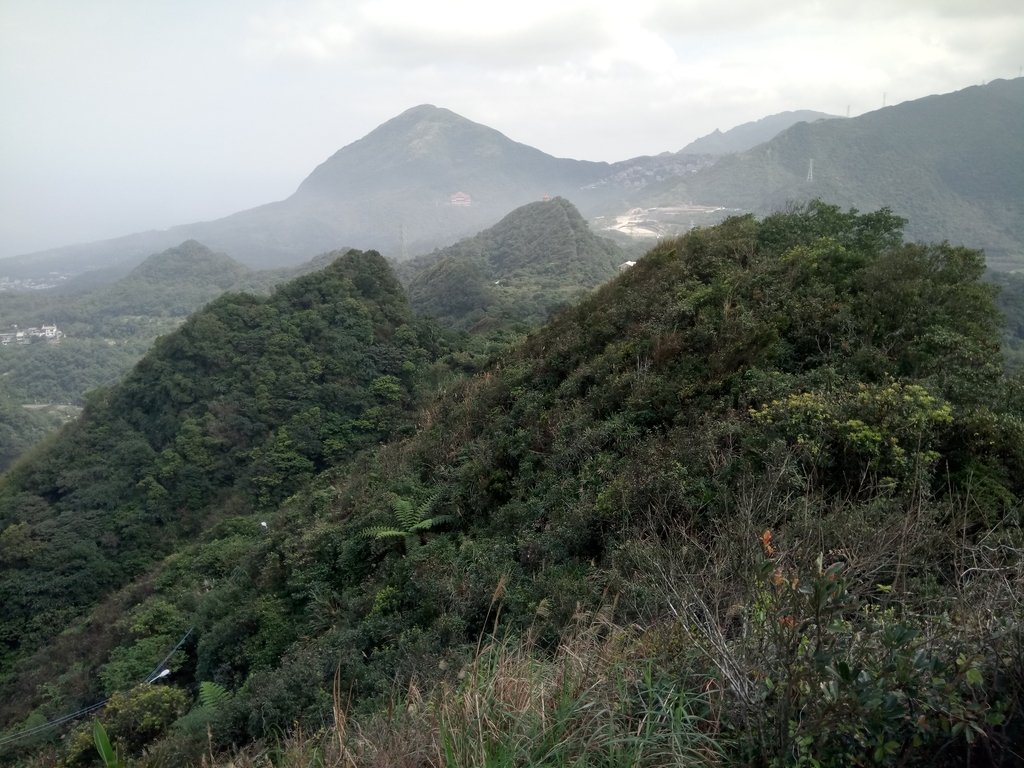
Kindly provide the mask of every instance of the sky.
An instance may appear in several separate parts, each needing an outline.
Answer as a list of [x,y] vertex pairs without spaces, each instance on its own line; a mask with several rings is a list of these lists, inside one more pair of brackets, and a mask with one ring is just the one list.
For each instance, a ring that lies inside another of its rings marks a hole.
[[811,109],[851,116],[911,99],[1020,75],[1024,64],[1024,19],[1019,0],[776,0],[618,0],[517,0],[513,3],[483,0],[0,0],[0,257],[218,217],[289,196],[318,163],[404,110],[425,102],[445,107],[555,156],[612,161],[679,149],[697,137],[784,110]]

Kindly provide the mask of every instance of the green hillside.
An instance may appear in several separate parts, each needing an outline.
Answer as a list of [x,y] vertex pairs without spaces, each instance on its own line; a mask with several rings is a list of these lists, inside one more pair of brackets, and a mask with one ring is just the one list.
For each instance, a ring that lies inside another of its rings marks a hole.
[[[82,417],[32,453],[0,480],[0,527],[4,528],[0,582],[0,681],[10,683],[13,667],[88,612],[96,603],[223,517],[243,510],[272,508],[321,470],[403,427],[440,346],[430,325],[412,321],[402,290],[380,255],[351,251],[317,273],[295,280],[265,299],[243,294],[224,295],[159,342],[117,387],[91,394]],[[21,698],[3,694],[5,706],[21,707]]]
[[91,280],[76,279],[59,289],[6,294],[0,309],[0,327],[57,324],[66,335],[61,345],[35,344],[25,347],[7,347],[0,356],[0,376],[12,402],[82,403],[87,390],[115,383],[147,351],[155,339],[179,326],[188,316],[228,290],[267,294],[277,285],[304,274],[324,268],[337,256],[336,252],[325,253],[299,266],[254,272],[234,260],[195,241],[187,241],[177,246],[152,255],[131,271],[113,282],[96,284]]
[[[192,240],[153,256],[114,283],[97,285],[78,278],[60,289],[7,295],[0,311],[0,325],[57,323],[67,336],[60,345],[40,344],[5,348],[0,355],[0,392],[10,404],[1,417],[7,438],[0,454],[0,470],[6,468],[20,453],[63,421],[47,411],[24,413],[21,404],[81,404],[90,389],[115,384],[148,349],[159,335],[171,332],[192,312],[227,290],[266,294],[277,284],[329,265],[337,253],[325,253],[299,266],[255,271]],[[461,280],[454,286],[445,282],[449,263],[418,280],[421,287],[413,296],[435,296],[415,309],[445,318],[450,325],[464,328],[483,318],[490,329],[517,324],[539,325],[551,309],[578,298],[586,289],[615,273],[617,247],[592,235],[575,208],[558,198],[548,208],[539,203],[509,215],[500,227],[465,242],[475,255],[459,249],[456,269],[479,270],[478,281]],[[468,302],[467,293],[488,297],[481,305],[467,304],[472,320],[445,302]],[[416,267],[402,271],[406,278],[436,262],[436,255],[419,260]],[[513,278],[501,287],[492,286],[494,279]]]
[[1004,352],[1009,367],[1014,370],[1024,370],[1024,272],[1003,273],[995,272],[990,276],[998,287],[997,302],[1004,317],[1005,324],[1003,337],[1004,341]]
[[215,253],[193,240],[152,256],[116,282],[78,292],[48,291],[7,295],[0,311],[0,327],[57,324],[66,336],[61,344],[34,344],[23,348],[7,347],[0,354],[0,372],[5,387],[15,402],[81,403],[86,390],[114,383],[139,359],[158,335],[174,330],[187,316],[250,274],[248,269],[224,255]]
[[[1024,78],[1009,81],[999,80],[953,93],[911,101],[850,119],[797,124],[764,145],[728,158],[682,182],[663,186],[649,197],[649,204],[682,200],[766,213],[814,198],[869,211],[885,205],[909,220],[909,237],[965,243],[985,250],[990,267],[1001,269],[1024,267],[1024,147]],[[813,159],[813,180],[807,181]]]
[[0,399],[0,472],[6,469],[25,451],[48,434],[61,426],[67,419],[55,408],[25,408],[23,404],[16,401],[7,394],[1,394]]
[[129,273],[112,283],[70,293],[66,290],[40,292],[33,295],[13,294],[3,307],[0,322],[25,325],[52,322],[67,328],[72,336],[120,336],[125,322],[131,318],[161,316],[183,318],[251,274],[250,270],[224,254],[215,253],[201,243],[189,240],[173,248],[151,255]]
[[25,346],[11,345],[0,350],[0,397],[10,406],[4,410],[4,449],[0,451],[0,471],[6,468],[24,450],[61,423],[60,411],[42,408],[26,414],[22,406],[82,405],[87,391],[116,383],[144,354],[159,335],[172,331],[190,314],[252,273],[223,254],[217,254],[191,240],[176,247],[152,256],[118,281],[98,286],[66,286],[59,290],[6,294],[0,310],[0,327],[56,324],[66,336],[60,344],[36,343]]
[[[477,373],[444,385],[416,413],[405,377],[430,369],[429,327],[411,325],[394,278],[378,258],[359,254],[281,289],[269,300],[225,296],[159,345],[126,383],[88,411],[71,448],[23,463],[3,486],[4,723],[39,723],[113,694],[101,716],[118,748],[142,766],[198,764],[213,755],[230,765],[911,765],[1016,764],[1024,730],[1021,587],[1024,576],[1024,385],[1002,373],[999,317],[979,252],[947,245],[902,244],[902,221],[887,211],[862,215],[816,204],[760,221],[747,216],[658,245],[638,264]],[[93,757],[88,727],[57,743],[39,735],[34,758],[84,766]],[[79,532],[61,576],[35,551],[61,530]],[[177,544],[143,548],[139,513],[159,515]],[[140,434],[118,454],[92,447],[128,426]],[[344,436],[342,451],[305,437],[322,425]],[[165,680],[134,689],[169,652]],[[66,619],[106,593],[86,622]],[[204,501],[208,526],[197,520],[191,493]],[[302,352],[277,340],[295,328]],[[274,420],[249,438],[263,412]],[[90,594],[69,605],[67,589]],[[315,345],[340,333],[345,344]],[[404,406],[381,422],[386,404]]]
[[494,226],[474,236],[398,267],[403,280],[407,286],[411,305],[417,311],[435,318],[448,327],[485,329],[516,324],[539,325],[555,310],[577,300],[588,291],[616,274],[618,267],[626,258],[621,249],[609,240],[595,236],[575,207],[561,197],[548,201],[531,203],[510,213]]

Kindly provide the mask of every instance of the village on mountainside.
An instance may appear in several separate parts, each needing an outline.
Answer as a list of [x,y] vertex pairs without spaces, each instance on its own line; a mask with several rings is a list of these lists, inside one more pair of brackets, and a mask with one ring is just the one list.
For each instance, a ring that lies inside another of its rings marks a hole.
[[0,346],[7,346],[13,344],[28,344],[38,341],[44,341],[58,344],[65,334],[55,325],[43,325],[38,327],[31,327],[22,329],[14,325],[10,331],[0,332]]

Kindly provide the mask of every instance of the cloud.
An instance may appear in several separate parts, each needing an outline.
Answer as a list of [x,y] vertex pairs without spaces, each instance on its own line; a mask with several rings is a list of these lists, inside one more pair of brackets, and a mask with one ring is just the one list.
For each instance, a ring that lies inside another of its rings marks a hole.
[[609,34],[592,16],[564,9],[546,10],[540,6],[520,10],[518,5],[495,12],[493,4],[453,2],[415,3],[389,1],[360,6],[327,4],[307,8],[305,14],[289,8],[253,16],[249,20],[244,49],[249,56],[267,59],[297,59],[344,62],[367,68],[398,69],[412,67],[446,68],[471,66],[481,69],[512,70],[561,61],[609,43]]
[[327,61],[338,58],[350,50],[355,40],[355,33],[351,26],[341,19],[325,18],[315,15],[267,15],[259,14],[247,18],[247,33],[241,46],[244,53],[252,58],[271,60],[282,58],[310,59],[320,61]]

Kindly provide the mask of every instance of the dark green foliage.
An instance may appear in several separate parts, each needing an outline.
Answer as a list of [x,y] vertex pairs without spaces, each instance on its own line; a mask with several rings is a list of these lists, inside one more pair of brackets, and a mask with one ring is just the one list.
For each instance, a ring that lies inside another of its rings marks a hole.
[[[193,312],[229,289],[268,295],[273,287],[296,277],[325,268],[334,258],[326,253],[298,267],[254,273],[224,255],[214,253],[193,240],[179,246],[154,255],[119,280],[95,286],[79,277],[69,286],[26,294],[5,294],[0,317],[0,325],[56,323],[68,335],[58,344],[41,342],[4,348],[0,356],[0,399],[7,398],[11,406],[0,419],[7,426],[0,429],[11,437],[0,442],[6,449],[0,457],[0,471],[47,433],[69,419],[58,416],[77,410],[90,390],[115,385],[150,348],[158,336],[172,332]],[[16,403],[35,408],[35,418],[20,413]]]
[[159,333],[170,332],[183,317],[172,323],[166,322],[158,323],[130,338],[115,340],[95,337],[65,339],[59,344],[33,344],[23,348],[5,349],[0,354],[0,375],[4,375],[3,384],[12,401],[21,404],[67,404],[82,406],[87,391],[115,384],[147,350]]
[[[59,344],[39,342],[23,346],[13,345],[0,349],[0,398],[15,404],[34,406],[82,404],[87,391],[114,384],[144,355],[158,335],[171,332],[191,313],[250,274],[246,268],[222,254],[216,254],[193,240],[151,257],[126,276],[111,284],[76,290],[67,287],[30,294],[5,294],[0,317],[0,327],[38,325],[56,323],[66,336]],[[0,440],[5,449],[0,456],[0,470],[4,469],[24,450],[63,422],[59,419],[11,421],[7,412],[1,418],[12,431],[9,440]],[[38,429],[44,423],[49,429]]]
[[172,723],[182,715],[186,707],[186,696],[180,689],[158,685],[148,686],[143,685],[113,696],[103,710],[103,725],[98,721],[91,726],[80,726],[71,736],[65,751],[65,758],[60,762],[61,768],[93,765],[97,751],[108,768],[126,765],[122,755],[137,754],[145,746],[164,734]]
[[10,466],[14,461],[34,444],[78,413],[77,409],[46,406],[26,408],[7,396],[0,387],[0,473]]
[[[223,296],[158,343],[118,387],[93,394],[81,419],[11,472],[0,487],[0,526],[3,530],[5,567],[0,578],[0,679],[9,677],[14,663],[91,607],[98,599],[152,565],[182,538],[196,535],[230,508],[274,506],[301,487],[314,473],[408,427],[420,381],[445,347],[429,325],[412,321],[400,287],[379,254],[354,252],[339,256],[327,269],[284,286],[266,300],[242,294]],[[125,675],[108,670],[111,685],[120,686]]]
[[[395,695],[437,681],[457,689],[489,633],[522,640],[538,655],[558,648],[569,629],[595,613],[649,629],[630,645],[601,651],[650,664],[647,676],[624,687],[623,706],[666,712],[647,696],[662,696],[679,717],[696,718],[727,761],[763,766],[876,764],[954,765],[988,759],[1011,764],[1024,727],[1024,670],[1020,665],[1024,387],[1003,375],[999,318],[979,253],[954,246],[903,244],[901,219],[884,210],[862,215],[818,203],[761,221],[747,215],[658,246],[630,270],[473,375],[451,384],[418,412],[415,431],[404,428],[404,406],[417,401],[407,379],[432,358],[412,360],[401,345],[430,339],[427,329],[387,319],[406,311],[375,257],[357,256],[270,299],[226,296],[164,341],[124,384],[87,410],[90,440],[76,453],[88,456],[109,432],[133,443],[102,467],[55,457],[53,467],[24,463],[14,474],[20,518],[4,531],[16,569],[19,589],[31,589],[40,527],[61,504],[102,531],[122,514],[118,473],[131,474],[135,509],[163,516],[166,530],[185,525],[185,498],[207,500],[218,522],[151,572],[160,592],[147,598],[138,616],[193,615],[197,633],[176,670],[175,683],[194,691],[205,680],[232,692],[211,727],[215,746],[271,737],[299,720],[318,726],[330,717],[335,676],[354,713],[371,714]],[[372,274],[365,296],[322,326],[316,287]],[[109,654],[104,674],[112,680],[161,629],[153,622]],[[93,541],[75,540],[65,578],[84,566],[115,583]],[[150,754],[186,754],[196,763],[203,746],[181,725]],[[347,360],[343,370],[305,343],[345,333],[369,346],[325,346]],[[524,755],[557,754],[560,731],[538,725]],[[42,644],[70,611],[57,603],[35,636]],[[53,597],[10,590],[21,611]],[[672,696],[678,691],[701,691],[694,710]],[[282,343],[288,327],[303,328],[298,346]],[[643,712],[610,710],[637,728]],[[448,515],[445,526],[421,525]]]
[[[980,283],[981,255],[955,247],[902,245],[901,220],[885,211],[864,216],[819,204],[761,222],[745,217],[658,247],[619,280],[560,317],[485,373],[465,382],[427,411],[416,437],[384,449],[364,465],[324,476],[336,496],[321,513],[312,489],[285,507],[286,525],[251,557],[274,567],[256,577],[260,593],[273,588],[290,603],[290,643],[275,669],[259,660],[282,626],[259,613],[266,597],[235,609],[236,598],[217,601],[214,621],[199,648],[198,669],[239,687],[233,734],[257,736],[301,713],[314,718],[328,705],[323,693],[336,668],[356,700],[374,702],[400,682],[464,664],[481,634],[498,624],[550,644],[578,612],[617,592],[624,619],[660,610],[659,595],[687,580],[643,591],[625,553],[649,535],[691,539],[694,547],[720,550],[721,623],[728,609],[762,622],[737,657],[773,676],[763,704],[750,709],[693,644],[683,674],[728,691],[720,726],[739,759],[811,756],[826,764],[897,756],[890,743],[917,738],[922,755],[938,753],[949,739],[971,751],[971,732],[1002,750],[1016,724],[983,715],[987,707],[1009,713],[1021,694],[1019,672],[998,677],[1008,646],[990,649],[926,612],[938,609],[912,599],[917,589],[956,612],[958,603],[935,592],[934,579],[960,579],[937,540],[997,535],[1018,544],[1022,423],[1000,372],[997,316],[989,289]],[[767,525],[881,558],[868,577],[854,574],[855,596],[828,592],[830,573],[800,576],[789,606],[759,603],[776,594],[736,536]],[[455,517],[448,530],[401,551],[364,534],[381,529],[402,536],[438,510]],[[926,513],[934,534],[905,555],[868,540],[872,531],[914,530]],[[871,677],[827,701],[829,681],[856,663]],[[885,696],[898,689],[925,708],[923,726]],[[863,596],[877,583],[908,602],[880,606]],[[822,508],[815,532],[795,510],[813,504]],[[925,647],[914,638],[922,624],[945,639]],[[939,728],[949,707],[966,726]],[[831,655],[819,658],[798,639],[805,635]],[[972,683],[979,674],[1000,683],[982,691]],[[885,610],[908,611],[903,624]],[[829,611],[850,625],[832,626]],[[791,692],[775,704],[778,685]]]
[[408,286],[411,306],[418,312],[435,318],[448,327],[490,331],[514,323],[537,325],[615,274],[625,257],[620,249],[609,240],[595,236],[574,206],[562,197],[547,201],[531,203],[510,213],[497,224],[475,236],[401,266],[400,273]]

